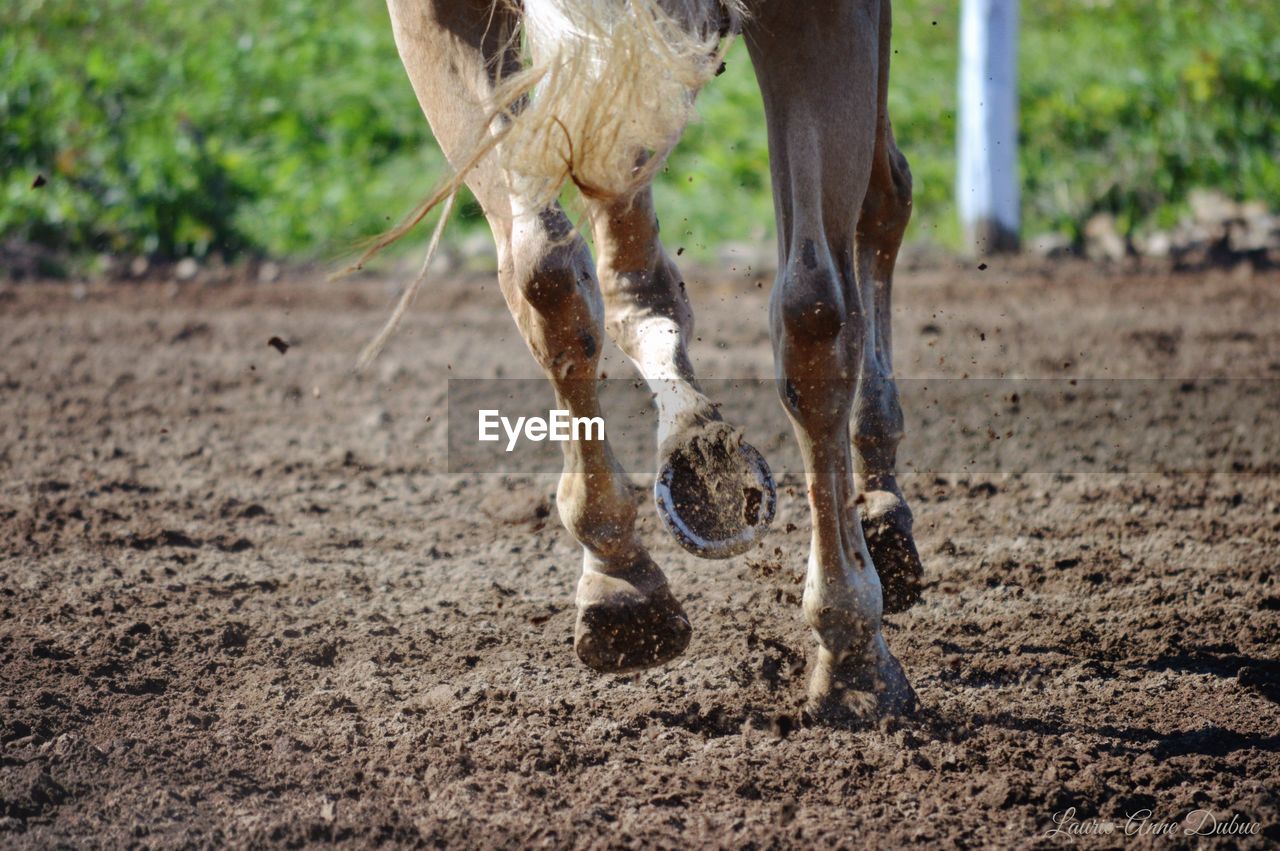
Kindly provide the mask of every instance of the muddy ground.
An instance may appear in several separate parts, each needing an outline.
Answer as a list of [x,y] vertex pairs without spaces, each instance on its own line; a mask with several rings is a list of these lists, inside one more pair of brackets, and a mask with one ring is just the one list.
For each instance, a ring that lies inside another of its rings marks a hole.
[[[1126,824],[1153,830],[1201,809],[1259,832],[1216,841],[1255,847],[1280,842],[1280,479],[1263,458],[1214,472],[1194,464],[1107,470],[923,471],[904,477],[928,578],[924,601],[886,628],[924,704],[919,716],[865,731],[814,726],[798,711],[810,641],[797,606],[809,528],[799,479],[782,474],[777,523],[764,548],[728,562],[702,562],[676,548],[645,508],[644,531],[696,630],[687,654],[667,667],[624,678],[594,675],[572,656],[573,592],[580,553],[555,519],[554,478],[445,473],[446,379],[537,375],[489,279],[434,282],[381,362],[361,378],[350,367],[395,296],[390,280],[322,284],[319,273],[274,284],[8,285],[0,299],[0,845],[170,845],[347,843],[351,845],[773,847],[1189,843],[1190,837],[1125,837]],[[996,264],[901,273],[894,340],[900,376],[1280,378],[1280,272],[1114,273],[1083,266],[1011,267]],[[764,282],[737,272],[689,277],[700,325],[694,359],[707,377],[769,377]],[[1070,807],[1092,837],[1044,837]],[[953,440],[944,418],[914,417],[929,446]],[[1030,435],[1050,453],[1059,438],[1050,423]],[[1240,430],[1276,429],[1274,411]],[[1160,446],[1166,423],[1142,424]],[[606,370],[626,371],[611,350]]]

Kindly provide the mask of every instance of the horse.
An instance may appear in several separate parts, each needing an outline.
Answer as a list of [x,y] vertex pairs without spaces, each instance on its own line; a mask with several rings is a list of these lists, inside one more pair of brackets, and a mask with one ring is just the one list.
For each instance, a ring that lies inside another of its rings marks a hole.
[[[522,0],[387,0],[395,43],[432,132],[454,169],[454,178],[371,250],[399,237],[442,202],[433,248],[459,185],[464,181],[483,210],[496,242],[500,289],[528,347],[551,383],[559,405],[575,418],[601,417],[595,378],[605,332],[635,365],[657,398],[659,459],[654,494],[662,524],[684,548],[701,557],[730,558],[759,542],[773,517],[777,494],[768,465],[701,389],[687,352],[694,319],[680,270],[661,241],[650,184],[693,112],[695,96],[717,73],[730,40],[744,38],[761,90],[767,125],[778,240],[778,273],[770,295],[769,321],[780,401],[791,420],[804,464],[812,531],[802,609],[818,645],[808,684],[808,710],[816,716],[871,720],[913,711],[917,697],[883,636],[882,616],[910,607],[921,596],[922,565],[912,537],[913,516],[895,476],[903,418],[893,375],[889,310],[895,262],[912,207],[911,173],[895,141],[887,109],[892,11],[890,0]],[[598,672],[624,673],[667,663],[687,649],[691,625],[662,571],[638,536],[630,482],[605,439],[566,441],[557,501],[560,520],[584,551],[576,593],[575,654]],[[566,181],[580,190],[585,214],[576,226],[557,199]],[[594,258],[579,227],[585,221],[595,242]]]

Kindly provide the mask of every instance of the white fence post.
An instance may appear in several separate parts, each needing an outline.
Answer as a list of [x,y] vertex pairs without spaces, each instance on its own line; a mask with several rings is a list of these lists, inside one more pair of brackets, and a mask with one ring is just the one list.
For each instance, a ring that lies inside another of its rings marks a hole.
[[1017,147],[1018,116],[1017,73],[1018,0],[963,0],[960,37],[957,204],[969,246],[980,255],[1018,250],[1020,230],[1020,204]]

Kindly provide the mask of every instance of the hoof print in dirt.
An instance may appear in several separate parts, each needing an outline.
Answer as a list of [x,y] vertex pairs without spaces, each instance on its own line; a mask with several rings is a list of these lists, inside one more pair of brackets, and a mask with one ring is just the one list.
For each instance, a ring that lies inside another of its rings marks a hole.
[[865,495],[859,506],[865,540],[882,585],[884,612],[890,614],[903,612],[919,601],[922,592],[923,566],[912,535],[913,518],[910,510],[901,497],[889,492],[874,492]]
[[664,584],[646,596],[635,591],[610,593],[599,601],[580,606],[575,631],[575,649],[578,656],[588,667],[603,673],[626,673],[664,664],[678,657],[688,646],[692,630],[684,610]]
[[1253,660],[1251,664],[1240,668],[1237,673],[1237,682],[1243,687],[1260,695],[1273,702],[1280,703],[1280,661],[1266,660]]
[[706,558],[726,558],[743,553],[763,537],[773,519],[776,506],[776,493],[771,471],[761,454],[743,439],[741,433],[727,424],[713,421],[696,424],[678,430],[665,440],[661,452],[662,461],[654,489],[654,498],[664,526],[683,548],[695,555]]

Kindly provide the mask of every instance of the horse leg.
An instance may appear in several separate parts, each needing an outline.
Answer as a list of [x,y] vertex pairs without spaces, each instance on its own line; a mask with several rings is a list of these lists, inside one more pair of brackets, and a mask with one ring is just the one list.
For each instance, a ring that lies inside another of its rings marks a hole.
[[680,271],[662,246],[650,191],[646,189],[632,198],[609,203],[595,202],[589,206],[597,250],[597,268],[607,308],[607,327],[613,339],[635,364],[655,395],[659,416],[658,435],[659,461],[654,495],[664,525],[685,549],[701,557],[722,558],[744,552],[764,535],[773,517],[776,499],[772,476],[762,456],[722,419],[697,382],[686,348],[693,331],[693,316]]
[[[682,653],[692,633],[686,616],[637,535],[629,482],[605,439],[564,442],[564,468],[558,488],[558,507],[562,522],[584,549],[584,564],[577,591],[576,652],[587,665],[599,671],[619,672],[660,664]],[[594,381],[603,335],[603,305],[589,252],[558,205],[529,209],[492,152],[469,173],[466,181],[483,208],[497,243],[500,287],[524,339],[553,386],[559,406],[576,418],[601,415]],[[388,0],[398,49],[436,138],[455,166],[468,156],[487,130],[495,79],[516,70],[515,38],[517,22],[502,4],[464,0]]]
[[887,0],[881,3],[880,15],[875,140],[869,183],[857,225],[855,244],[855,269],[861,293],[866,334],[860,382],[852,416],[855,473],[860,499],[858,509],[868,547],[882,584],[885,613],[902,612],[919,599],[923,569],[912,535],[913,518],[896,478],[896,452],[903,433],[903,417],[892,369],[891,296],[894,265],[912,209],[911,175],[906,159],[896,147],[887,109],[887,96],[891,47],[891,6]]
[[883,592],[856,513],[857,498],[850,437],[850,415],[868,336],[867,313],[854,269],[855,230],[871,176],[875,141],[880,13],[878,0],[854,1],[800,8],[794,4],[763,4],[745,25],[747,42],[761,87],[767,116],[780,254],[779,274],[771,296],[770,319],[780,395],[794,426],[805,467],[813,528],[803,604],[804,616],[817,638],[818,650],[809,685],[810,710],[820,715],[850,716],[862,720],[909,711],[916,700],[899,662],[891,655],[882,633]]

